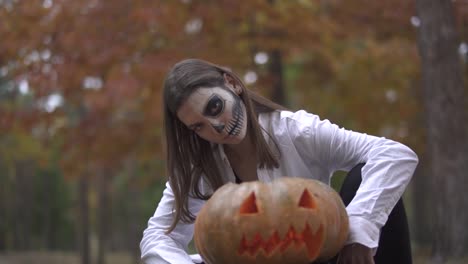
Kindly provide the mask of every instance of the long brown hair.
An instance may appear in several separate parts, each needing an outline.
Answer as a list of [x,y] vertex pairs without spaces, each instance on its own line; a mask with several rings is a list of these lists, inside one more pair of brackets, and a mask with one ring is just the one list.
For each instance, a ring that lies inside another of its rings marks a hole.
[[197,198],[207,200],[211,194],[202,193],[199,187],[201,176],[214,191],[224,184],[213,154],[212,145],[207,141],[201,138],[194,132],[189,129],[177,118],[176,114],[179,108],[192,92],[201,87],[225,87],[224,74],[230,75],[242,88],[240,96],[246,107],[248,119],[248,132],[253,142],[256,152],[259,168],[267,168],[271,169],[279,166],[278,161],[262,134],[262,129],[258,123],[257,114],[259,113],[285,109],[285,108],[247,89],[238,76],[228,69],[199,59],[186,59],[176,64],[167,74],[164,84],[163,104],[167,162],[167,170],[168,180],[175,196],[175,214],[173,222],[167,232],[171,232],[180,220],[184,222],[194,222],[195,216],[189,211],[188,204],[189,195],[193,195]]

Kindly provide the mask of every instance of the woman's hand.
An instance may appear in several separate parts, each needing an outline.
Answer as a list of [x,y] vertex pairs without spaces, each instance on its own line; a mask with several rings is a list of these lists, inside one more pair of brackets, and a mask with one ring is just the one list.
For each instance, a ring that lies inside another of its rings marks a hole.
[[361,244],[355,243],[347,245],[340,251],[338,258],[337,263],[338,264],[374,264],[373,254],[371,249]]

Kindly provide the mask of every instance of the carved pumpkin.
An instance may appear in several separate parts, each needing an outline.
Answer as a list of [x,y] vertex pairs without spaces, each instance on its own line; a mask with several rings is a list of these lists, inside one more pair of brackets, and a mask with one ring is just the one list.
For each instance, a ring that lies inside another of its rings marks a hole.
[[286,177],[267,183],[257,182],[247,182],[240,184],[227,184],[217,190],[202,208],[196,219],[194,239],[196,248],[207,264],[227,263],[261,263],[265,264],[288,263],[310,263],[314,261],[324,261],[336,255],[342,247],[348,235],[348,217],[341,199],[333,189],[319,181],[299,178]]

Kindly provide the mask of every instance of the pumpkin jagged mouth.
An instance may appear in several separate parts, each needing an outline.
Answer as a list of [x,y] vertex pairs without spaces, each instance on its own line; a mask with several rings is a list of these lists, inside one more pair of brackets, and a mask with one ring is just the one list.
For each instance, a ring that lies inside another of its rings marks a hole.
[[296,232],[293,226],[290,226],[284,238],[280,239],[277,230],[265,241],[258,232],[249,242],[244,235],[243,235],[238,252],[240,255],[245,254],[252,256],[254,256],[262,249],[267,256],[271,255],[278,248],[280,252],[284,252],[289,247],[293,245],[297,247],[304,245],[307,249],[308,257],[312,260],[317,257],[323,241],[323,228],[322,224],[317,231],[313,233],[308,224],[306,224],[304,230],[301,232]]

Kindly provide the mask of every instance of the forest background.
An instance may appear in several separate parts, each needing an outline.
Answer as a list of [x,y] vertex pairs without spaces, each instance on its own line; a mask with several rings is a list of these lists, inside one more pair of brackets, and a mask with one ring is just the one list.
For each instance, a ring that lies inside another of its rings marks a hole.
[[[292,109],[305,109],[349,129],[394,139],[408,145],[419,154],[420,164],[404,197],[410,224],[413,251],[417,263],[462,263],[466,258],[468,243],[468,204],[467,189],[468,140],[466,92],[468,51],[468,1],[343,0],[237,0],[111,0],[41,0],[34,1],[0,0],[0,263],[139,263],[139,242],[148,219],[153,213],[161,196],[165,180],[161,104],[161,89],[164,76],[174,63],[188,57],[202,58],[231,68],[241,76],[250,88]],[[334,180],[334,186],[339,188],[339,174]]]

